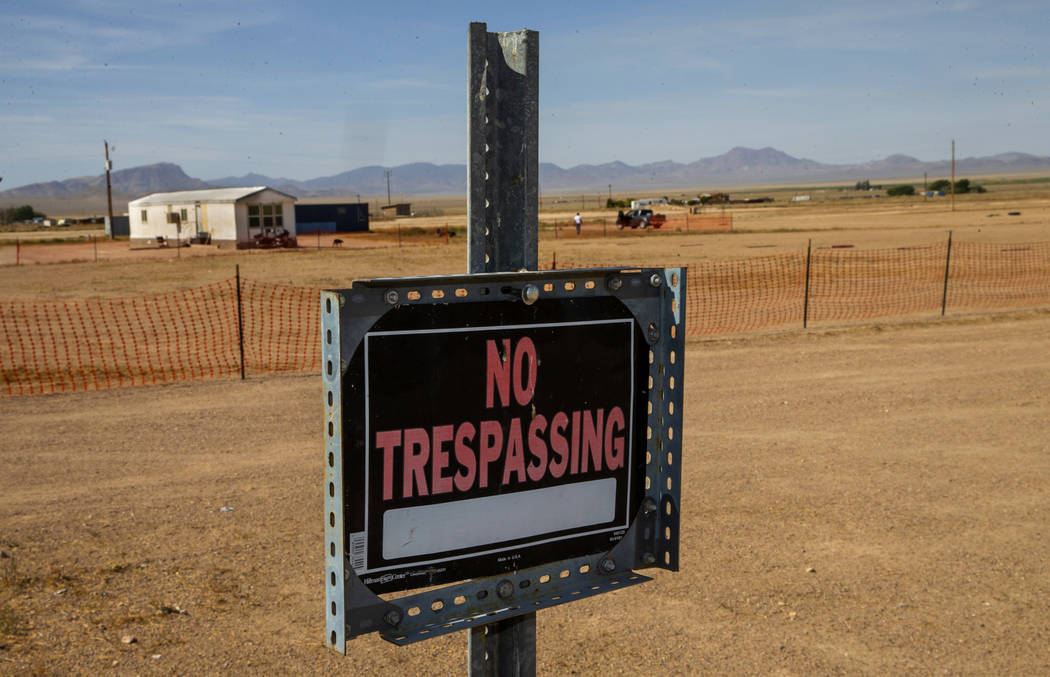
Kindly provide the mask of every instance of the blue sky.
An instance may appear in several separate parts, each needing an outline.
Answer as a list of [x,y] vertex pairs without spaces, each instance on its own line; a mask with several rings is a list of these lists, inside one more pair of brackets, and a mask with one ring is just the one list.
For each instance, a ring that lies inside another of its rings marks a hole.
[[299,2],[163,2],[4,0],[0,10],[0,188],[102,172],[103,138],[115,145],[115,169],[162,161],[178,162],[190,175],[205,179],[251,172],[306,180],[372,164],[391,166],[416,161],[464,164],[466,137],[466,35],[469,21],[485,21],[490,31],[528,28],[540,31],[540,160],[565,166],[609,162],[692,161],[740,146],[777,148],[793,155],[831,163],[865,162],[901,152],[925,160],[945,159],[955,137],[960,158],[1014,151],[1050,156],[1050,2],[966,0],[863,2],[546,2]]

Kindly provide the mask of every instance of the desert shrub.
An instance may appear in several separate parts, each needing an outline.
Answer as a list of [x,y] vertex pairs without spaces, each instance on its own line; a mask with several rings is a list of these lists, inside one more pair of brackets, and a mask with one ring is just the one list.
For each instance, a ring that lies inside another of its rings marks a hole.
[[[967,178],[955,180],[954,189],[955,194],[976,193],[986,193],[987,191],[983,186],[973,183]],[[950,180],[942,179],[930,183],[928,187],[928,191],[939,191],[950,192],[952,188],[952,184]]]
[[24,205],[19,207],[12,207],[0,210],[0,222],[7,224],[24,221],[30,221],[35,218],[45,216],[45,214],[35,211],[33,207],[29,205]]
[[968,193],[982,193],[987,192],[986,189],[978,184],[973,183],[968,179],[963,178],[956,181],[955,186],[955,194]]
[[907,184],[903,184],[901,185],[896,185],[889,188],[886,191],[887,196],[915,196],[915,189],[913,185]]

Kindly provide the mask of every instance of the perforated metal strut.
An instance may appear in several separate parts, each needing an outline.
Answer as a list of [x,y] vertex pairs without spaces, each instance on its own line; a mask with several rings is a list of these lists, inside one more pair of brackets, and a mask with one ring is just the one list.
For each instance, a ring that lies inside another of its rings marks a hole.
[[471,23],[469,28],[468,135],[468,266],[471,273],[535,270],[538,264],[537,220],[538,216],[538,110],[539,33],[531,30],[497,33],[486,32],[486,23]]
[[[526,30],[502,33],[488,33],[486,23],[470,23],[468,41],[468,272],[475,273],[535,270],[538,265],[538,32]],[[471,630],[469,642],[469,675],[514,675],[524,677],[535,674],[535,612]]]
[[[502,622],[542,609],[648,581],[634,570],[651,567],[678,570],[683,374],[686,272],[684,268],[609,268],[417,278],[394,278],[356,281],[351,289],[324,291],[321,296],[325,454],[325,575],[328,646],[342,653],[348,638],[377,631],[390,642],[406,644],[454,631]],[[373,325],[386,313],[416,307],[450,308],[461,305],[527,302],[523,290],[532,287],[536,304],[567,301],[584,304],[606,297],[618,299],[630,312],[650,351],[643,391],[649,400],[646,419],[644,497],[626,535],[612,550],[541,565],[385,601],[367,588],[355,572],[354,553],[347,548],[344,498],[349,496],[344,485],[344,394],[347,365]],[[479,655],[501,656],[517,666],[518,647],[496,654],[492,642],[507,644],[499,632],[477,630]],[[516,623],[507,629],[529,643],[530,626]],[[501,596],[500,589],[508,583],[513,593]]]
[[[536,611],[650,580],[633,570],[650,567],[678,569],[685,269],[623,268],[534,272],[537,266],[538,130],[538,36],[537,32],[488,33],[484,23],[474,23],[469,32],[469,76],[468,276],[359,280],[351,288],[322,292],[322,318],[325,413],[325,572],[328,645],[336,651],[345,651],[346,639],[377,630],[387,641],[404,644],[470,628],[470,675],[535,675]],[[357,574],[367,566],[365,554],[346,533],[360,495],[344,485],[346,444],[343,394],[367,386],[352,379],[347,367],[370,329],[386,314],[428,305],[443,312],[464,303],[486,308],[502,302],[516,304],[571,303],[576,310],[604,297],[615,298],[628,309],[648,350],[648,381],[637,390],[647,398],[643,495],[629,528],[610,549],[548,562],[469,580],[388,601],[379,597]]]

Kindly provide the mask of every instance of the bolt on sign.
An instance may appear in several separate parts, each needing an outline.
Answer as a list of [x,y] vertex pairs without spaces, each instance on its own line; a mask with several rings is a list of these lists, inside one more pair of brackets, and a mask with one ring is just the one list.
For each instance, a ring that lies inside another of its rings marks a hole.
[[[326,613],[329,646],[344,652],[346,639],[374,630],[395,643],[408,643],[649,580],[633,569],[655,566],[677,571],[685,269],[638,268],[509,273],[356,281],[351,288],[322,292],[325,427]],[[452,586],[389,600],[379,595],[447,584]]]

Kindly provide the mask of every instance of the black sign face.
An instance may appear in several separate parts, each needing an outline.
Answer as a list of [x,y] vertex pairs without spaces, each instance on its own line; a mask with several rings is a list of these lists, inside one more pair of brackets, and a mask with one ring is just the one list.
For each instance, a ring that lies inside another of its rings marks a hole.
[[351,361],[344,385],[344,450],[345,540],[352,566],[365,585],[376,592],[415,588],[486,575],[608,550],[625,534],[643,494],[647,347],[630,313],[617,301],[606,298],[581,301],[550,300],[532,306],[485,303],[473,304],[467,313],[416,306],[391,310],[367,332]]

